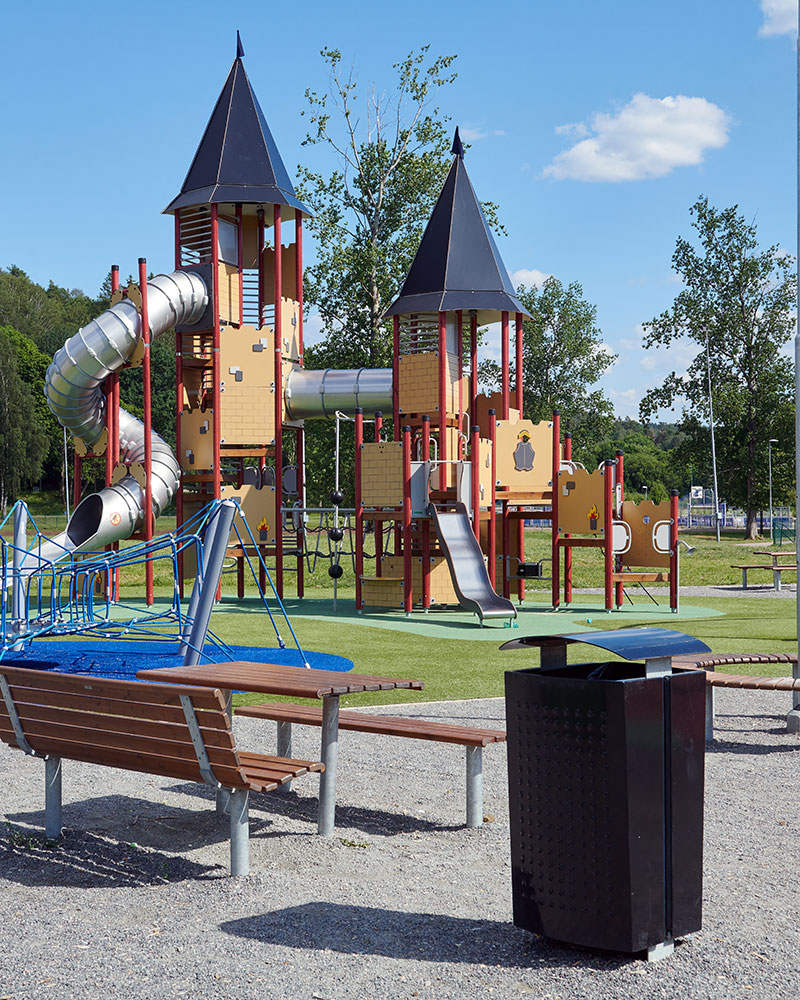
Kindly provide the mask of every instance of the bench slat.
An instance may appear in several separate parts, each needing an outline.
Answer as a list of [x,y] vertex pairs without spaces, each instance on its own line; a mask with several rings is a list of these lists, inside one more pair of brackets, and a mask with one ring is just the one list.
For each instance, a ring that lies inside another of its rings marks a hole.
[[[161,721],[134,717],[92,713],[87,711],[76,711],[66,708],[53,708],[46,706],[33,706],[16,701],[16,709],[25,730],[29,722],[43,722],[83,729],[97,730],[98,722],[106,732],[129,733],[133,731],[146,737],[159,738],[168,733],[177,742],[192,743],[182,710],[176,710],[173,718]],[[197,712],[197,716],[205,746],[233,749],[234,745],[232,731],[203,725],[203,717],[209,714]],[[8,719],[3,706],[0,702],[0,719]]]
[[[339,710],[339,729],[353,731],[405,737],[470,746],[485,746],[491,743],[506,741],[506,732],[498,730],[488,730],[445,723],[410,718],[403,716],[384,716]],[[322,726],[322,708],[314,705],[298,705],[286,703],[267,703],[260,705],[244,706],[235,710],[235,714],[247,717]]]
[[221,693],[216,689],[121,680],[89,678],[83,675],[69,675],[40,670],[12,667],[0,664],[0,672],[7,676],[10,685],[27,688],[34,691],[57,692],[98,699],[108,699],[137,704],[158,705],[175,703],[180,695],[189,695],[198,709],[213,710],[223,705]]

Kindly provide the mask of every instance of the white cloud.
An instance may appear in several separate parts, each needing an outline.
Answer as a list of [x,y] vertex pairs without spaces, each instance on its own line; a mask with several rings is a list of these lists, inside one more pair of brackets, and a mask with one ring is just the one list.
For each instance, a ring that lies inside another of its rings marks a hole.
[[515,289],[522,284],[528,288],[537,287],[541,287],[547,279],[552,276],[551,274],[537,269],[523,269],[512,272],[510,276]]
[[304,320],[303,327],[303,335],[304,345],[313,345],[319,343],[323,338],[323,329],[322,320],[316,309],[312,309],[309,314]]
[[585,123],[580,122],[578,123],[570,123],[558,126],[555,129],[556,134],[571,134],[581,138],[589,135],[589,129]]
[[543,176],[594,182],[618,182],[665,176],[677,167],[697,165],[702,162],[706,150],[724,146],[727,142],[731,118],[724,110],[704,98],[681,96],[656,98],[640,93],[615,114],[599,112],[591,117],[590,126],[594,134],[557,155],[543,171]]
[[759,0],[764,20],[759,30],[759,35],[763,37],[778,35],[787,33],[796,34],[798,29],[798,8],[796,0]]
[[486,130],[479,126],[464,126],[459,129],[462,140],[471,143],[492,136],[501,136],[505,135],[505,130]]

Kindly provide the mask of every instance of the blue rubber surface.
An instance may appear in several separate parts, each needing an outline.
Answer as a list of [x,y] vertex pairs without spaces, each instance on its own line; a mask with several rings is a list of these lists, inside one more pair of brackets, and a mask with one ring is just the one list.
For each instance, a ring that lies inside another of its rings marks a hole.
[[[85,641],[68,640],[64,641],[45,640],[33,642],[22,650],[6,652],[2,662],[10,665],[75,674],[118,679],[135,679],[136,671],[182,665],[177,642],[164,642],[117,640]],[[229,659],[263,663],[304,665],[302,657],[296,648],[274,649],[249,646],[230,646],[230,654],[212,646],[207,646],[202,662],[218,662]],[[311,668],[346,672],[352,670],[354,665],[349,659],[331,654],[305,651]]]

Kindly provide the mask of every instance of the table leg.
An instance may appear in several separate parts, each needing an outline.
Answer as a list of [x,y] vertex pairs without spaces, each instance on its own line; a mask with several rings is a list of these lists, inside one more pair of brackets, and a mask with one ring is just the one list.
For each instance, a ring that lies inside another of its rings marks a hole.
[[[292,723],[287,721],[277,721],[277,757],[292,758]],[[292,782],[289,781],[279,787],[276,791],[285,792],[291,791]]]
[[[219,788],[216,793],[215,800],[215,808],[218,813],[227,814],[230,812],[230,790],[225,788]],[[232,706],[232,690],[227,690],[223,689],[222,693],[225,700],[226,711],[232,724],[233,707]]]
[[336,773],[338,747],[339,695],[330,695],[323,698],[322,733],[321,740],[321,759],[325,767],[320,782],[318,824],[318,835],[331,836],[335,823]]

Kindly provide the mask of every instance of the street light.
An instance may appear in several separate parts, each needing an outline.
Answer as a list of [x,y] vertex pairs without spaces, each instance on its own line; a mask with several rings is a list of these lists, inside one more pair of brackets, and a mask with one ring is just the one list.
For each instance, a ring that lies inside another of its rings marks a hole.
[[648,490],[648,486],[643,486],[642,488],[645,496],[645,500],[647,500]]
[[774,544],[773,511],[772,478],[772,471],[771,452],[773,443],[778,443],[778,439],[769,439],[768,444],[768,456],[769,478],[769,502],[770,524],[770,541],[773,546]]

